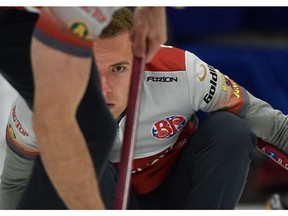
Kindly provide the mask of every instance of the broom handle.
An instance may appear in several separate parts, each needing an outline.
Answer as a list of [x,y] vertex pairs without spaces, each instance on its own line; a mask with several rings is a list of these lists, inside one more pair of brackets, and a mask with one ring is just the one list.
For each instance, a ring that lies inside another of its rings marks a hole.
[[119,175],[116,190],[115,205],[115,209],[122,209],[122,210],[127,208],[128,197],[129,193],[131,176],[133,156],[134,156],[134,149],[136,137],[138,121],[139,105],[141,100],[142,86],[142,78],[144,66],[144,61],[142,58],[134,57],[132,70],[132,74],[130,84],[129,98],[127,107],[126,120],[124,134],[123,144],[121,153],[121,157],[119,169]]

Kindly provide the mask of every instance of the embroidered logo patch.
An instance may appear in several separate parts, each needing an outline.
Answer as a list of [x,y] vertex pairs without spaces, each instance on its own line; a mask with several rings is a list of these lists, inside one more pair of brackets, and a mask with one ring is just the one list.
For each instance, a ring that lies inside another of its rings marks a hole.
[[155,122],[153,125],[152,130],[152,134],[155,138],[162,139],[167,139],[173,137],[177,132],[183,128],[186,122],[186,119],[182,116],[178,115],[180,116],[171,116],[159,121]]
[[70,28],[73,33],[74,34],[82,38],[87,38],[88,34],[89,33],[88,28],[85,23],[81,22],[74,22],[74,23],[70,25]]

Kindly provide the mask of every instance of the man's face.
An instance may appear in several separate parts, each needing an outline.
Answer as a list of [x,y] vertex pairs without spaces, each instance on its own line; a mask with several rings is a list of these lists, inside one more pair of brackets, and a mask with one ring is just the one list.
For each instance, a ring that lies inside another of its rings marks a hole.
[[123,33],[115,37],[107,39],[97,39],[94,46],[94,50],[95,54],[97,67],[100,75],[102,87],[102,92],[105,98],[107,104],[115,119],[119,117],[124,110],[126,109],[128,101],[129,90],[133,59],[133,56],[129,34],[127,31],[127,33]]

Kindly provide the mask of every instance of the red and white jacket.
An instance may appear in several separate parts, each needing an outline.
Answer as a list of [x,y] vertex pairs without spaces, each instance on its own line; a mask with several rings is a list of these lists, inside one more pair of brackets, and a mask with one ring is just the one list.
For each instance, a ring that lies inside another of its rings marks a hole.
[[[201,110],[205,112],[224,110],[231,112],[244,119],[253,132],[261,139],[277,147],[272,151],[277,152],[277,157],[281,157],[281,164],[275,154],[271,156],[272,150],[262,146],[261,150],[288,169],[288,161],[286,153],[288,153],[288,118],[281,112],[272,108],[269,104],[255,97],[234,81],[200,59],[191,52],[163,45],[151,62],[145,66],[145,70],[143,78],[142,99],[140,106],[140,112],[132,175],[132,187],[139,194],[147,193],[158,187],[166,177],[182,150],[196,129],[198,121],[195,112]],[[21,146],[23,156],[37,150],[37,145],[31,124],[31,112],[26,106],[22,98],[18,97],[12,107],[7,129],[9,144],[15,142],[14,147]],[[118,124],[118,135],[110,155],[110,160],[117,164],[120,159],[121,148],[123,140],[123,133],[126,117],[124,116]]]

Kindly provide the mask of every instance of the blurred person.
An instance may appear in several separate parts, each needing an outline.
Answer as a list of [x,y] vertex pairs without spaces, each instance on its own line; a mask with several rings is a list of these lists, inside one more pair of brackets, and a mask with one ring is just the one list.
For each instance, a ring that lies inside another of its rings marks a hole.
[[[255,97],[234,81],[200,59],[191,52],[168,46],[162,46],[151,61],[146,64],[143,80],[143,91],[133,166],[129,209],[234,209],[238,203],[247,179],[252,153],[255,149],[256,137],[261,138],[270,143],[274,144],[287,153],[287,117],[278,110],[273,109],[269,104]],[[100,184],[101,193],[105,204],[108,209],[113,209],[115,192],[117,180],[117,170],[123,138],[123,132],[126,118],[125,114],[127,103],[133,55],[129,35],[132,28],[132,14],[127,11],[116,17],[95,42],[94,49],[102,85],[102,91],[106,102],[118,124],[117,137],[109,157],[110,162],[105,168]],[[17,141],[23,146],[37,148],[37,142],[33,137],[30,116],[19,97],[12,106],[7,132],[8,141],[13,141],[13,134],[16,133]],[[13,109],[17,114],[17,119],[21,121],[30,135],[26,143],[21,137],[13,119]],[[200,110],[211,114],[204,120],[199,123],[196,112]],[[21,167],[21,162],[14,167]],[[9,150],[12,156],[16,153]],[[12,160],[8,163],[13,164]]]
[[[28,186],[18,207],[24,209],[103,209],[104,205],[99,194],[98,181],[115,137],[116,125],[105,103],[102,95],[92,49],[94,41],[110,21],[113,14],[119,7],[42,7],[12,8],[0,8],[1,37],[0,70],[3,75],[25,100],[25,104],[33,111],[32,121],[39,154],[35,154],[35,149],[17,148],[24,154],[35,156],[33,170]],[[133,29],[131,33],[131,45],[136,56],[147,56],[147,61],[149,61],[166,38],[165,8],[157,7],[135,8]],[[2,173],[1,182],[5,181]],[[81,189],[77,188],[81,183]]]

